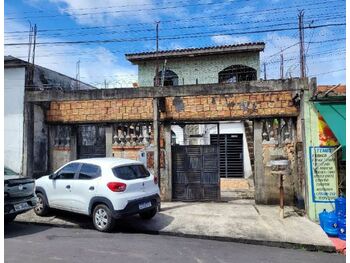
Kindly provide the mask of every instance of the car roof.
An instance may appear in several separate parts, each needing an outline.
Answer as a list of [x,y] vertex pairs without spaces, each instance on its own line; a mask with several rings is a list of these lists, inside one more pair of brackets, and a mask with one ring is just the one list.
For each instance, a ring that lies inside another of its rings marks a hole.
[[92,158],[80,159],[72,161],[71,163],[79,162],[80,163],[84,163],[93,164],[106,167],[107,166],[112,168],[112,167],[125,165],[130,164],[143,164],[139,161],[130,159],[119,158],[111,157],[103,157],[99,158]]

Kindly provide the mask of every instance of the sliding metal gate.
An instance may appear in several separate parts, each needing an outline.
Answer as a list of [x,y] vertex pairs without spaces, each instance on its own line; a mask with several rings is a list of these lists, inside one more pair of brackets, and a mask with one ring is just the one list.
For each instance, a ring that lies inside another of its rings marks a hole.
[[[220,177],[225,177],[242,178],[244,177],[243,154],[243,138],[242,134],[220,134]],[[212,145],[217,145],[217,135],[211,134],[210,139]]]
[[220,184],[218,154],[218,147],[213,145],[197,145],[181,146],[177,145],[172,147],[172,154],[173,200],[184,201],[216,201],[220,199]]

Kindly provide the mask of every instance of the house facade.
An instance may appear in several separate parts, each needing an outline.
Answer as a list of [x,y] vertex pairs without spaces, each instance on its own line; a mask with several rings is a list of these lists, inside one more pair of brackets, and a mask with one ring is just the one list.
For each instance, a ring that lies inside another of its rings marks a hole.
[[[140,87],[153,86],[157,83],[161,86],[174,86],[208,84],[223,84],[258,80],[260,75],[260,52],[264,50],[265,44],[261,42],[235,45],[183,49],[154,52],[127,54],[126,57],[129,61],[138,66],[138,79]],[[223,158],[221,170],[220,174],[222,178],[252,178],[254,166],[253,156],[252,123],[246,120],[231,122],[222,122],[220,127],[221,141],[222,146],[221,151]],[[210,124],[194,125],[189,124],[183,127],[176,125],[171,126],[174,134],[175,143],[181,145],[199,145],[215,143],[218,131],[215,125]],[[156,75],[157,69],[159,69],[157,77]]]
[[249,43],[245,44],[198,48],[183,49],[155,52],[136,53],[132,54],[126,54],[127,59],[138,66],[138,84],[142,87],[150,87],[155,85],[157,64],[159,69],[158,76],[160,86],[173,86],[203,84],[226,83],[233,83],[239,81],[248,81],[260,79],[260,52],[264,50],[265,44],[261,42],[257,43]]

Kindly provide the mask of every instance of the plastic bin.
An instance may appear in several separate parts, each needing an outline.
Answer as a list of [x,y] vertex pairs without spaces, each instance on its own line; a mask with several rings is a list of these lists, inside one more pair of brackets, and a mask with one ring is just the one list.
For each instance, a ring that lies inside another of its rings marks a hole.
[[338,237],[343,240],[346,240],[346,219],[345,217],[341,217],[340,219],[339,217],[337,222],[338,228]]
[[342,197],[340,197],[336,199],[335,200],[335,207],[336,215],[339,217],[345,217],[346,215],[346,198],[345,198],[341,196]]
[[337,225],[338,219],[335,212],[336,211],[328,212],[325,209],[323,212],[319,213],[320,226],[321,226],[325,233],[326,231],[327,235],[335,237],[338,236],[338,227],[337,229],[338,223]]

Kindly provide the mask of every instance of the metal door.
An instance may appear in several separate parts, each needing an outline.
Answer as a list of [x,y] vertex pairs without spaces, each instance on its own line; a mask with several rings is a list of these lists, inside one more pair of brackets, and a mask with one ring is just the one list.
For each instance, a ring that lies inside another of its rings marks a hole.
[[181,201],[216,201],[220,199],[220,190],[218,152],[217,146],[209,145],[200,145],[178,146],[172,146],[172,157],[173,195],[173,199]]
[[101,157],[105,157],[106,155],[105,131],[105,128],[97,125],[80,125],[78,128],[78,159],[88,158]]
[[[220,177],[225,177],[242,178],[244,177],[243,154],[243,134],[220,134]],[[217,135],[211,133],[210,139],[212,145],[217,145]]]

